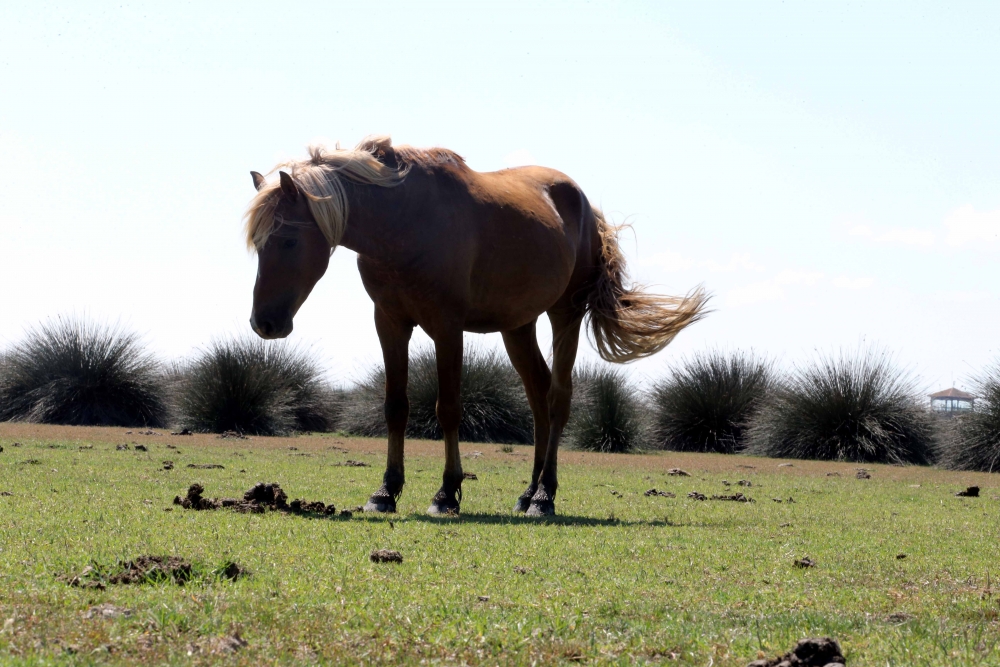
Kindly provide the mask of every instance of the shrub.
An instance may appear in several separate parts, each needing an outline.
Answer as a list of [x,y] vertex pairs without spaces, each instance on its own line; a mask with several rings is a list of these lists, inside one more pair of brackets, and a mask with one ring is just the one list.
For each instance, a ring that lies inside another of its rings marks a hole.
[[[521,380],[502,351],[465,346],[461,392],[463,413],[459,431],[460,440],[468,442],[532,443],[532,418]],[[438,388],[436,357],[433,347],[417,349],[409,358],[408,390],[410,409],[407,436],[415,438],[439,439],[443,437],[436,415]],[[345,398],[342,416],[342,428],[349,433],[373,437],[385,436],[387,432],[383,409],[385,376],[384,367],[379,366],[362,379]]]
[[788,383],[775,389],[751,420],[747,435],[747,453],[761,456],[899,464],[907,463],[926,464],[931,459],[934,431],[931,416],[920,404],[913,380],[894,367],[888,354],[880,350],[869,349],[852,355],[842,354],[838,357],[823,357],[809,367],[796,369]]
[[0,420],[16,420],[40,423],[119,426],[162,426],[168,412],[158,361],[145,350],[138,335],[118,327],[70,318],[57,318],[28,331],[24,339],[7,352],[0,367]]
[[1000,360],[977,378],[973,379],[974,392],[977,398],[974,410],[953,418],[947,426],[939,451],[939,461],[942,466],[950,469],[989,472],[1000,472]]
[[177,381],[177,407],[181,425],[196,431],[209,432],[235,431],[246,434],[267,435],[285,435],[295,431],[328,431],[336,427],[335,393],[323,382],[321,367],[312,355],[298,347],[282,342],[270,342],[245,336],[214,342],[190,363],[179,371],[180,377]]
[[574,373],[574,387],[571,417],[564,432],[564,439],[568,447],[581,450],[604,452],[629,452],[641,450],[646,446],[648,438],[648,425],[645,418],[646,408],[640,399],[638,391],[629,381],[624,370],[605,365],[584,365],[579,366]]
[[734,453],[744,447],[746,425],[751,414],[774,384],[773,364],[751,353],[739,352],[729,355],[719,351],[710,351],[685,360],[666,379],[655,384],[651,393],[653,412],[652,439],[655,447],[676,451]]

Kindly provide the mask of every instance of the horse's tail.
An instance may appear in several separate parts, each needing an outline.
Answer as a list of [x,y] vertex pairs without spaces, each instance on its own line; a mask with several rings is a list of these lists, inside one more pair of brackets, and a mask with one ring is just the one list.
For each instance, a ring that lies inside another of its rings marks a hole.
[[682,298],[646,293],[639,284],[626,287],[628,280],[625,258],[617,241],[621,228],[610,225],[599,210],[594,208],[595,221],[601,242],[601,250],[597,275],[587,302],[591,333],[600,356],[610,362],[623,363],[651,355],[666,347],[682,329],[702,318],[706,314],[705,307],[709,296],[700,286]]

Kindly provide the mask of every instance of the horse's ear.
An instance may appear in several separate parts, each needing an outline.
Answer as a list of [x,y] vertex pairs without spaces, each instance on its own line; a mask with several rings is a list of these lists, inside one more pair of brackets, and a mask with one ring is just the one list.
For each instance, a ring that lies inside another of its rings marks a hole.
[[252,177],[254,186],[258,191],[262,189],[266,183],[263,175],[255,171],[251,171],[250,173]]
[[289,174],[283,171],[279,171],[280,181],[280,186],[284,194],[288,197],[293,199],[297,199],[299,195],[299,191],[292,178]]

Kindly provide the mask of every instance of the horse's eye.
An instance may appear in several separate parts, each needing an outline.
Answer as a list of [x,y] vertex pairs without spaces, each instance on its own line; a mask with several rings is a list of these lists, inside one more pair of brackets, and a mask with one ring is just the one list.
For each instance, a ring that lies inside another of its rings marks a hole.
[[293,248],[297,245],[298,241],[297,239],[286,239],[283,243],[283,247],[287,249]]

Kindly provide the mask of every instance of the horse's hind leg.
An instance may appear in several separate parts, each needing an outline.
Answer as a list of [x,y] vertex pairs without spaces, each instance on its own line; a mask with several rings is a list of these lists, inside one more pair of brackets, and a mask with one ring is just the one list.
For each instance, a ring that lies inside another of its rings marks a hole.
[[413,326],[393,320],[376,306],[375,323],[383,353],[386,382],[385,387],[386,391],[384,407],[388,433],[388,447],[387,464],[382,486],[372,494],[364,508],[365,512],[396,512],[396,500],[401,495],[405,479],[404,470],[404,437],[408,418],[409,406],[407,395],[408,367],[408,346]]
[[568,308],[549,312],[553,333],[553,359],[552,378],[547,398],[549,421],[548,441],[543,466],[535,493],[532,497],[526,513],[531,516],[555,515],[555,497],[558,486],[557,473],[557,463],[558,447],[562,432],[569,418],[572,389],[572,372],[577,352],[583,313],[576,309]]
[[547,397],[551,380],[551,373],[539,348],[536,335],[536,320],[517,329],[503,333],[503,340],[512,364],[522,380],[534,420],[534,464],[530,483],[526,491],[518,499],[513,511],[526,512],[537,489],[538,481],[544,465],[549,433],[549,417],[547,403]]
[[458,514],[460,507],[462,482],[464,477],[461,464],[458,435],[462,413],[461,394],[460,396],[463,358],[463,332],[459,329],[453,332],[437,335],[435,339],[436,359],[439,383],[436,410],[438,420],[443,432],[446,452],[446,460],[442,486],[435,495],[428,510],[428,514]]

